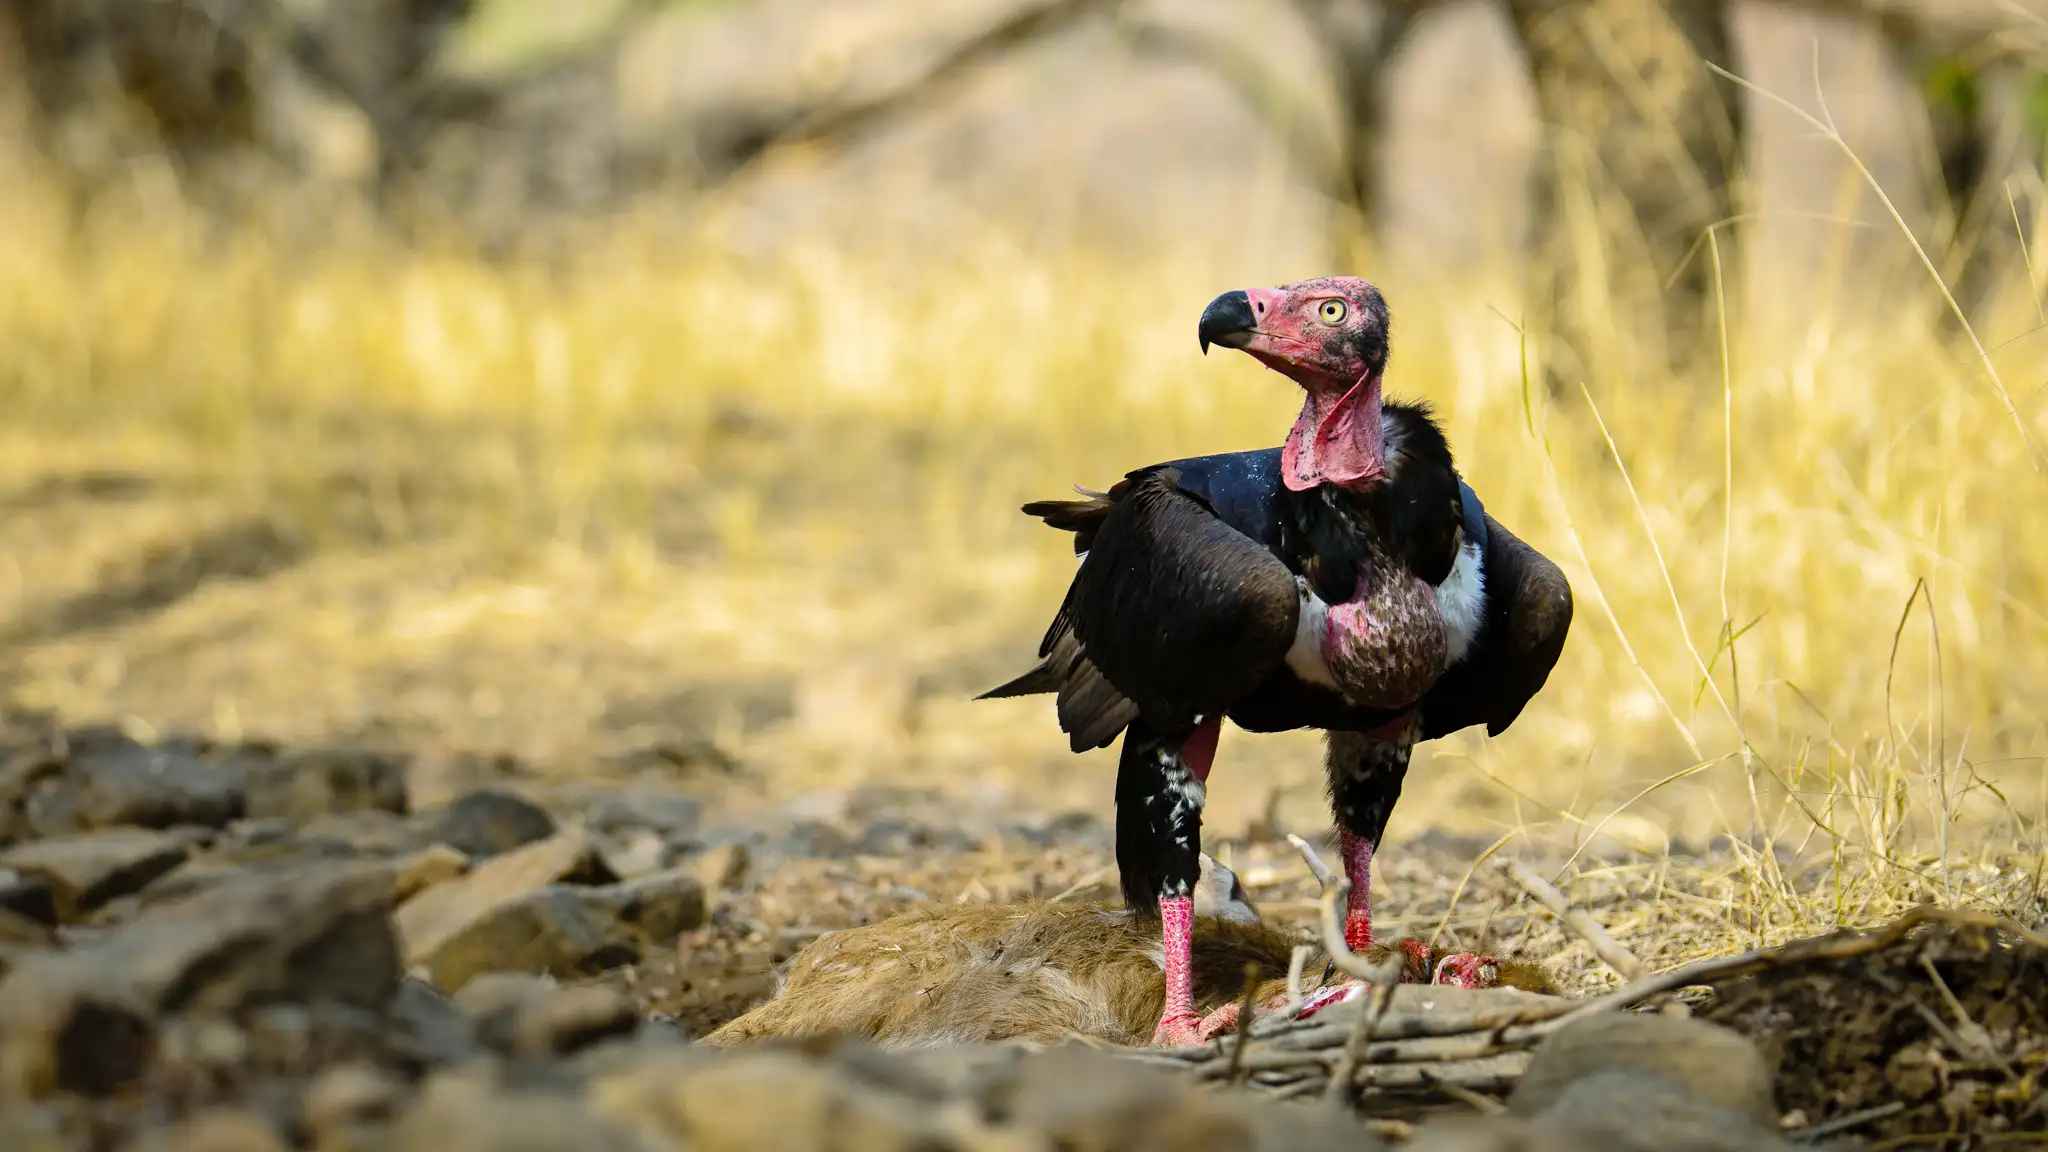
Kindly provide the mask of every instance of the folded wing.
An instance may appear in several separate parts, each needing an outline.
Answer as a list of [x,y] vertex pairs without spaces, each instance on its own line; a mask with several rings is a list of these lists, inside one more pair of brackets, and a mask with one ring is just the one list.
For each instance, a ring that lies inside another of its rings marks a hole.
[[1160,732],[1182,731],[1225,710],[1279,668],[1294,637],[1299,598],[1294,577],[1269,549],[1220,520],[1206,501],[1178,486],[1178,472],[1170,467],[1135,474],[1106,495],[1085,501],[1029,506],[1026,511],[1075,532],[1086,553],[1060,610],[1040,647],[1041,665],[988,696],[1056,690],[1060,723],[1076,750],[1106,746],[1138,717]]

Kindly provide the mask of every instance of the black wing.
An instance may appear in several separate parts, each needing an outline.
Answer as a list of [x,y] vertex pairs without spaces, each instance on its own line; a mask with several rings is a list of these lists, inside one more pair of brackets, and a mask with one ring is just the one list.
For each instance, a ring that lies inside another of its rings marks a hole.
[[1544,683],[1562,651],[1572,615],[1572,594],[1563,573],[1557,566],[1485,514],[1486,617],[1471,648],[1424,697],[1421,707],[1422,739],[1434,739],[1483,721],[1491,735],[1503,733]]
[[[1179,487],[1177,470],[1167,467],[1135,474],[1105,496],[1084,502],[1026,508],[1059,527],[1074,527],[1087,550],[1064,603],[1040,647],[1041,665],[988,696],[1057,690],[1060,723],[1077,751],[1108,745],[1136,717],[1164,733],[1178,731],[1225,710],[1280,667],[1294,636],[1299,597],[1292,573],[1266,547],[1220,520],[1207,502]],[[1089,522],[1069,525],[1055,515]]]

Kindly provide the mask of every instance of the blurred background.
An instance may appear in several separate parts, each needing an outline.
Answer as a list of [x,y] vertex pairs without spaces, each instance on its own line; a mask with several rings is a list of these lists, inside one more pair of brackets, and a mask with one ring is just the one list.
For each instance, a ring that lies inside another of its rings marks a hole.
[[[1567,568],[1580,606],[1562,665],[1509,734],[1464,733],[1421,754],[1392,834],[1526,832],[1656,854],[1673,846],[1804,847],[1882,874],[1926,878],[1930,861],[2034,860],[2048,797],[2048,338],[2041,294],[2048,117],[2048,6],[2034,0],[1029,0],[13,0],[0,19],[0,703],[16,724],[105,722],[233,740],[348,741],[513,764],[541,777],[662,778],[739,808],[887,781],[998,803],[1108,811],[1115,751],[1070,757],[1046,701],[969,702],[1028,663],[1074,564],[1067,542],[1015,508],[1162,458],[1277,444],[1300,403],[1295,387],[1238,357],[1198,357],[1194,321],[1217,291],[1341,271],[1375,279],[1394,309],[1391,394],[1432,402],[1489,510]],[[1227,735],[1211,797],[1211,828],[1326,827],[1317,738]]]

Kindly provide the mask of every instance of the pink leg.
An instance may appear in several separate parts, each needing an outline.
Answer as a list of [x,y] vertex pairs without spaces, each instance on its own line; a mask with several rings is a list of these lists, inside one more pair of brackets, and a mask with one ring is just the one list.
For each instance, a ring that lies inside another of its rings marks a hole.
[[1346,945],[1354,952],[1362,953],[1371,947],[1373,940],[1370,918],[1370,867],[1374,851],[1373,842],[1344,830],[1340,835],[1340,850],[1350,887],[1347,898],[1345,933]]
[[1174,1045],[1198,1043],[1204,1038],[1199,1034],[1199,1020],[1194,1011],[1191,947],[1193,916],[1193,902],[1190,896],[1161,897],[1159,904],[1162,927],[1163,958],[1166,990],[1164,1007],[1153,1037],[1153,1043]]
[[[1194,1008],[1192,958],[1193,899],[1188,894],[1164,896],[1159,899],[1166,992],[1162,1014],[1153,1036],[1153,1044],[1190,1044],[1203,1042],[1216,1032],[1229,1027],[1237,1015],[1233,1004],[1227,1013],[1220,1009],[1206,1018],[1198,1017]],[[1222,717],[1217,716],[1197,726],[1181,746],[1181,761],[1195,781],[1204,783],[1211,770],[1218,745]]]

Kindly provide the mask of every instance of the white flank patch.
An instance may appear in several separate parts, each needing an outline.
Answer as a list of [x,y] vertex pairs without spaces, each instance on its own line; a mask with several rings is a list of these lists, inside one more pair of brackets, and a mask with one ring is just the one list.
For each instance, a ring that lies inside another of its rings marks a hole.
[[1299,679],[1334,689],[1338,687],[1323,655],[1323,643],[1328,627],[1326,603],[1310,589],[1303,578],[1295,577],[1300,598],[1295,638],[1286,656],[1287,665]]
[[1448,663],[1457,664],[1466,655],[1481,626],[1486,602],[1484,569],[1480,548],[1476,542],[1461,543],[1452,571],[1437,588],[1437,601],[1446,629]]

